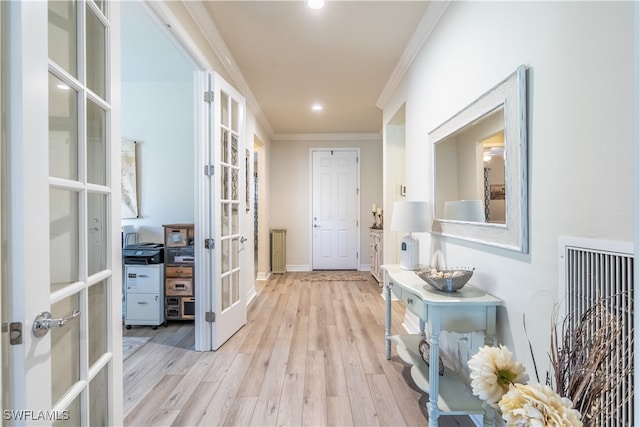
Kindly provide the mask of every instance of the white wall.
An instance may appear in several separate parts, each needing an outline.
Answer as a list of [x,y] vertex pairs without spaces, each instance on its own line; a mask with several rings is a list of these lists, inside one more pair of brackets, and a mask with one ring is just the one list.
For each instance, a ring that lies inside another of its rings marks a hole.
[[186,55],[152,17],[148,10],[139,2],[122,2],[122,47],[121,122],[122,136],[137,141],[137,182],[139,219],[123,219],[123,225],[135,225],[140,227],[139,241],[163,242],[163,224],[178,223],[194,223],[195,168],[193,77],[195,67]]
[[122,82],[122,123],[123,135],[137,141],[137,180],[139,207],[139,219],[123,219],[122,223],[140,226],[140,241],[163,241],[163,224],[180,223],[194,223],[194,192],[195,186],[194,163],[194,143],[193,86],[190,82]]
[[373,222],[371,211],[372,204],[381,205],[382,201],[382,149],[381,140],[355,140],[348,141],[307,141],[284,141],[272,142],[270,157],[270,228],[287,228],[286,264],[288,270],[310,270],[312,265],[310,249],[310,168],[310,149],[315,148],[360,148],[360,268],[369,269],[369,228]]
[[[426,136],[433,129],[507,76],[521,64],[529,65],[528,80],[530,252],[523,254],[421,233],[421,262],[428,263],[434,250],[440,247],[448,265],[464,265],[476,267],[473,283],[505,301],[498,318],[499,327],[498,340],[511,348],[533,374],[528,341],[532,343],[540,371],[547,369],[551,312],[558,295],[558,237],[562,235],[633,241],[635,195],[633,68],[633,2],[452,2],[384,111],[384,123],[388,123],[400,104],[406,103],[406,169],[409,197],[433,200],[431,172],[431,148]],[[526,317],[528,336],[523,332],[522,315]]]

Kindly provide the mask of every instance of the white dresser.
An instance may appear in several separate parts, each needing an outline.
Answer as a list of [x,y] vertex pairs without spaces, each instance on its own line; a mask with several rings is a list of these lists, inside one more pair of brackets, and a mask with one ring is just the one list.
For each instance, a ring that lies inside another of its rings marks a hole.
[[380,283],[382,283],[382,272],[383,242],[383,229],[378,229],[370,228],[370,247],[369,251],[370,255],[370,266],[371,272],[374,278]]
[[165,322],[164,309],[164,264],[154,264],[152,265],[124,265],[125,289],[125,325],[129,330],[132,325],[150,325],[155,329]]

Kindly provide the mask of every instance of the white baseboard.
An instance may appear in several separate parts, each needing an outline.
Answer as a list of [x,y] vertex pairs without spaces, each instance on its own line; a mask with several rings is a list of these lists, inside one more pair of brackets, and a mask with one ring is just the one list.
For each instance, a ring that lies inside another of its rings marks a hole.
[[312,269],[310,265],[286,265],[286,267],[287,271],[294,272],[305,272],[312,271]]
[[258,272],[256,276],[256,280],[261,280],[259,281],[268,280],[271,275],[271,271],[266,271],[268,272]]
[[359,268],[359,271],[371,271],[371,268],[370,264],[361,264]]

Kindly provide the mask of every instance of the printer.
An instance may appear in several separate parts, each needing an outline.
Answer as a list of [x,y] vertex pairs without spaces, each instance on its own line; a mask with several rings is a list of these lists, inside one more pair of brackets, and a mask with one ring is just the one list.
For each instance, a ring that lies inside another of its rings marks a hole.
[[144,242],[125,246],[122,251],[123,260],[124,264],[130,265],[133,264],[139,265],[160,264],[164,263],[164,245],[161,243]]

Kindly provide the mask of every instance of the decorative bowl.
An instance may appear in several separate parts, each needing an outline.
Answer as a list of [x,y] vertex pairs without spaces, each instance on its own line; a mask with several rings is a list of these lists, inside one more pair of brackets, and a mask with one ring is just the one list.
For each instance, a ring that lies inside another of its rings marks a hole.
[[423,271],[417,273],[420,278],[436,289],[445,292],[454,292],[462,288],[468,281],[472,277],[474,269],[449,269],[441,270],[432,269]]

